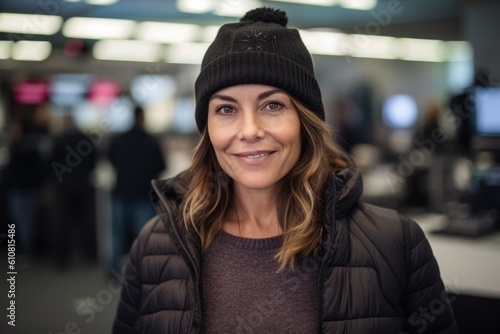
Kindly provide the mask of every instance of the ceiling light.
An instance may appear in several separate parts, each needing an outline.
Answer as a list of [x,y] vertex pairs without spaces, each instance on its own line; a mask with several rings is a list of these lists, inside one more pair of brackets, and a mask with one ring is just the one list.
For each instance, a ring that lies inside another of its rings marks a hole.
[[473,59],[473,48],[469,42],[461,41],[451,41],[446,43],[448,51],[447,60],[452,61],[468,61]]
[[228,0],[224,1],[216,1],[213,10],[214,15],[224,16],[241,17],[251,10],[255,8],[262,7],[261,2],[254,0],[247,0],[243,1],[235,0]]
[[17,33],[29,35],[53,35],[59,31],[63,20],[60,16],[49,15],[29,14],[0,13],[0,32],[6,32]]
[[347,45],[353,46],[349,48],[349,55],[355,57],[373,58],[384,59],[396,59],[397,56],[395,48],[397,39],[392,37],[379,36],[367,35],[358,35],[354,34],[350,36],[352,41]]
[[404,60],[415,61],[419,61],[440,62],[446,60],[446,46],[445,42],[438,40],[413,39],[411,38],[398,38],[396,42],[398,44],[397,48],[397,52],[400,58]]
[[0,41],[0,59],[6,59],[10,58],[11,47],[12,47],[13,42],[11,41]]
[[52,50],[52,46],[50,42],[46,41],[17,41],[12,47],[12,58],[16,60],[33,61],[42,61],[48,58]]
[[168,63],[195,64],[201,64],[204,55],[209,47],[210,43],[185,43],[181,44],[169,45],[166,53],[165,60]]
[[93,54],[96,59],[106,60],[129,61],[156,62],[160,60],[162,48],[160,44],[145,41],[127,40],[102,40],[95,43],[93,50]]
[[112,19],[96,18],[74,17],[67,20],[63,28],[63,35],[67,37],[95,39],[102,39],[111,38],[122,39],[129,38],[132,34],[136,26],[136,22],[130,20]]
[[363,10],[371,10],[376,7],[377,3],[377,0],[339,0],[339,4],[340,6],[348,9]]
[[454,42],[446,42],[439,40],[433,40],[417,39],[358,34],[345,34],[334,31],[316,30],[299,30],[302,39],[311,54],[337,56],[347,56],[380,59],[400,59],[410,61],[423,61],[436,62],[469,60],[473,57],[472,52],[472,48],[469,43],[460,41]]
[[117,0],[85,0],[86,3],[92,5],[110,5],[115,3],[119,1]]
[[300,34],[303,41],[310,53],[314,54],[323,55],[345,55],[346,53],[345,49],[346,39],[347,35],[340,33],[335,32],[319,31],[310,31],[300,30]]
[[294,3],[308,5],[329,6],[332,6],[337,4],[338,0],[290,0],[273,0],[271,1],[280,2]]
[[213,42],[221,26],[204,26],[201,33],[201,40],[204,42]]
[[190,24],[155,22],[143,22],[139,24],[139,28],[137,36],[138,39],[168,43],[177,43],[190,42],[196,39],[200,30],[199,26]]
[[190,13],[205,13],[210,12],[213,8],[213,1],[209,0],[202,1],[198,0],[177,0],[176,4],[179,11]]

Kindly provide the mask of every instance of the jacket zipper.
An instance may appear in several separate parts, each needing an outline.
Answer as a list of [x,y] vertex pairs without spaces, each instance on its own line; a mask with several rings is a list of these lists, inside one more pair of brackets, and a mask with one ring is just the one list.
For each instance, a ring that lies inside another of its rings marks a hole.
[[332,238],[331,243],[328,248],[322,261],[318,277],[318,333],[321,334],[322,332],[322,325],[323,305],[322,301],[323,279],[323,274],[325,266],[325,263],[329,257],[330,254],[333,247],[334,240],[333,240],[335,233],[334,229],[336,224],[335,223],[336,188],[336,181],[334,175],[333,184],[333,191],[335,202],[333,207],[332,218],[331,216],[332,222]]
[[[191,265],[193,273],[194,278],[193,283],[197,281],[198,274],[197,271],[197,267],[194,261],[183,242],[176,227],[171,214],[170,209],[163,196],[157,187],[154,181],[152,183],[153,188],[158,196],[164,207],[167,213],[175,234],[178,240],[188,261]],[[199,302],[199,295],[198,286],[195,286],[195,291],[194,295],[195,301],[194,307],[198,308],[200,307]],[[193,313],[190,320],[190,325],[187,333],[192,333],[194,326],[194,310],[193,308]]]

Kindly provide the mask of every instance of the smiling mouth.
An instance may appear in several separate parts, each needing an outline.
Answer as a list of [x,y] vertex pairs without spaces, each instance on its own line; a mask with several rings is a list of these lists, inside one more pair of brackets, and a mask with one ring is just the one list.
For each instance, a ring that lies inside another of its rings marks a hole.
[[261,154],[249,155],[244,155],[244,157],[252,159],[257,159],[262,157],[265,156],[269,155],[271,153],[259,153]]
[[261,152],[255,153],[257,152],[247,153],[243,153],[237,154],[238,157],[250,159],[258,159],[263,157],[268,156],[274,152],[271,151],[267,151],[269,152]]

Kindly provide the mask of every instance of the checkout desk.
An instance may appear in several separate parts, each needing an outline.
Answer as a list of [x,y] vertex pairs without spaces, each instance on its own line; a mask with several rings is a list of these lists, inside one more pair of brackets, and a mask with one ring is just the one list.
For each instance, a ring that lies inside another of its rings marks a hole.
[[440,268],[442,278],[447,290],[448,294],[453,296],[450,300],[462,334],[467,333],[485,333],[500,334],[500,231],[478,237],[473,237],[443,234],[439,232],[446,224],[446,216],[437,214],[408,215],[419,224],[426,234]]

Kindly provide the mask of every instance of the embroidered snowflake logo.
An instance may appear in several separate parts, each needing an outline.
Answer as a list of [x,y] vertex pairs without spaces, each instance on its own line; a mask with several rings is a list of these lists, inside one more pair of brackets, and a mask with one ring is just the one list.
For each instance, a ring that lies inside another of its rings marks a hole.
[[233,45],[237,47],[240,51],[246,51],[244,52],[253,51],[263,51],[266,44],[269,44],[269,41],[267,32],[262,30],[252,30],[239,32],[234,36]]

